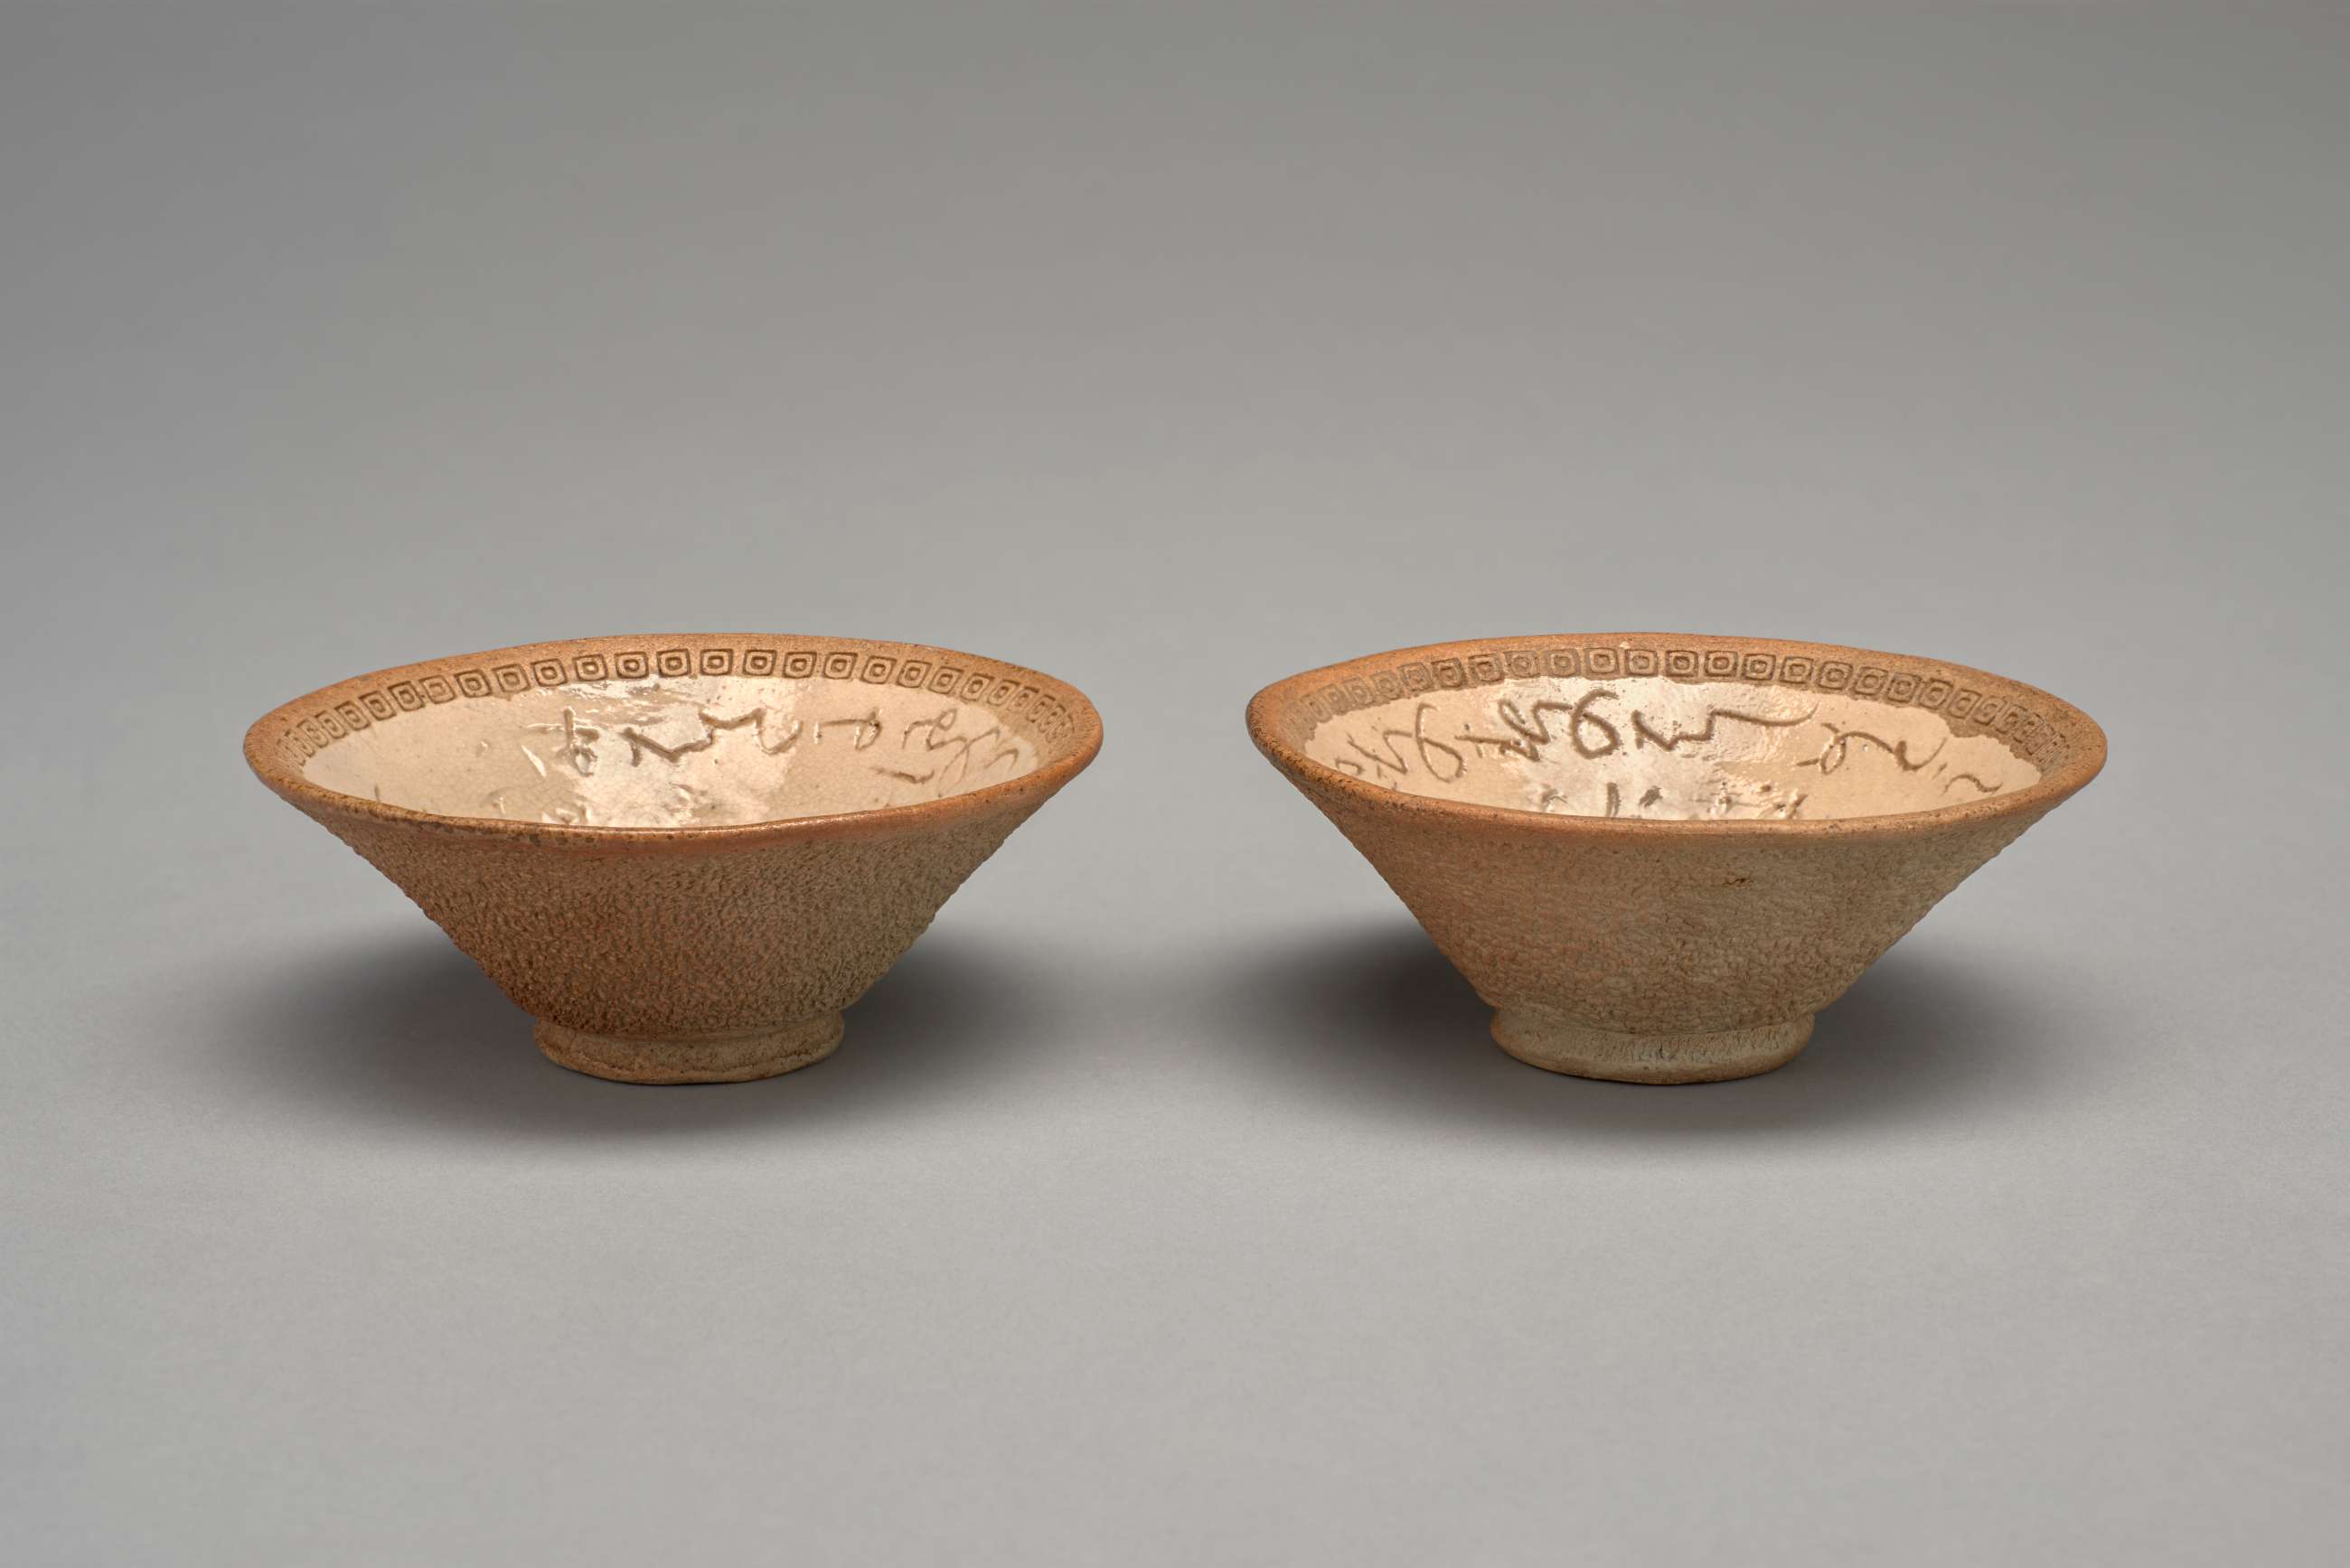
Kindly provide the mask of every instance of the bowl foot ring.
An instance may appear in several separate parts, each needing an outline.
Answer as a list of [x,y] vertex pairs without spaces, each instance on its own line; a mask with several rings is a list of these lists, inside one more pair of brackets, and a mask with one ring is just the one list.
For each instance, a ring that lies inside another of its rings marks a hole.
[[774,1076],[818,1062],[832,1054],[844,1035],[843,1015],[835,1013],[775,1026],[718,1034],[658,1039],[607,1036],[577,1030],[545,1020],[536,1021],[533,1035],[544,1054],[562,1066],[597,1077],[627,1083],[671,1085],[743,1082]]
[[1611,1081],[1649,1084],[1684,1084],[1729,1080],[1762,1074],[1782,1066],[1799,1054],[1813,1032],[1813,1015],[1777,1024],[1720,1032],[1669,1034],[1630,1034],[1592,1028],[1533,1010],[1504,1008],[1495,1012],[1492,1034],[1505,1052],[1521,1061],[1555,1073]]

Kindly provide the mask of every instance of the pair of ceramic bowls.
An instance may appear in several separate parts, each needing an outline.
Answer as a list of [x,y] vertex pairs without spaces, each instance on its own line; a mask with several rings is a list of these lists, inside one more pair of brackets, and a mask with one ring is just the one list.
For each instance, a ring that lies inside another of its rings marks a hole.
[[[1256,745],[1367,857],[1490,1005],[1503,1048],[1551,1071],[1649,1084],[1712,1081],[1771,1070],[1803,1048],[1814,1016],[1949,891],[2098,773],[2106,738],[2085,713],[2035,689],[1960,665],[1820,644],[1641,633],[1481,639],[1384,653],[1291,677],[1256,694],[1246,719]],[[643,1084],[743,1081],[813,1064],[837,1048],[846,1009],[886,971],[967,877],[1098,752],[1103,730],[1091,702],[1064,681],[997,660],[912,644],[776,636],[689,635],[564,640],[415,664],[344,681],[280,707],[250,728],[244,753],[260,779],[390,877],[531,1015],[546,1054],[585,1074]]]

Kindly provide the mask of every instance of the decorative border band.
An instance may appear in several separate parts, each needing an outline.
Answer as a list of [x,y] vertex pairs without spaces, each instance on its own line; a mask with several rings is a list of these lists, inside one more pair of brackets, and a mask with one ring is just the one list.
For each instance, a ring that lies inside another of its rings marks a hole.
[[1298,702],[1315,722],[1427,691],[1548,677],[1581,678],[1657,677],[1687,681],[1732,680],[1808,690],[1939,711],[1961,732],[1990,733],[2043,773],[2064,755],[2065,744],[2061,733],[2039,713],[2015,701],[1965,686],[1939,674],[1810,654],[1620,642],[1576,647],[1516,648],[1408,661],[1305,691]]
[[1020,720],[1046,742],[1056,742],[1076,732],[1076,719],[1062,700],[1009,667],[972,658],[963,664],[928,655],[900,656],[856,646],[655,646],[638,649],[603,649],[567,656],[542,655],[418,676],[404,676],[312,711],[291,722],[281,742],[305,760],[350,733],[463,697],[509,696],[568,683],[683,678],[693,675],[847,680],[919,691],[985,706],[1000,717]]

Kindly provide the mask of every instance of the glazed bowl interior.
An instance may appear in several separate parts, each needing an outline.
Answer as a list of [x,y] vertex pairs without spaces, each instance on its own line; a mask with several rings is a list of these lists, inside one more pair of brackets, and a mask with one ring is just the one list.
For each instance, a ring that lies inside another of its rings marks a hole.
[[1964,667],[1831,646],[1740,639],[1640,636],[1509,639],[1397,651],[1310,673],[1267,690],[1260,737],[1363,785],[1470,805],[1572,816],[1674,821],[1811,821],[1905,815],[2017,797],[2039,789],[2083,752],[2064,737],[2095,732],[2084,715],[2038,691]]
[[882,810],[946,799],[1015,781],[1065,758],[1096,725],[1083,698],[1059,682],[1018,667],[919,645],[747,637],[580,639],[419,664],[348,681],[290,704],[255,727],[257,740],[281,742],[275,762],[311,787],[421,815],[609,829],[718,828]]

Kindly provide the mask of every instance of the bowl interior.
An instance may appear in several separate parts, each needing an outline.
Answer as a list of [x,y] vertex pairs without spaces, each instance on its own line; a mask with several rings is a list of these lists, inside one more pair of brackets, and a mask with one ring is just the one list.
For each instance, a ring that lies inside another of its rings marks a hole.
[[678,647],[597,640],[547,645],[382,672],[292,705],[294,758],[299,775],[319,788],[437,815],[619,828],[708,827],[876,810],[947,798],[1027,775],[1063,748],[1073,710],[1056,683],[1013,666],[899,644],[751,645],[703,638]]
[[1305,677],[1288,701],[1290,741],[1310,760],[1378,787],[1487,806],[1586,816],[1687,820],[1811,820],[1908,814],[1987,800],[2035,785],[2059,757],[2047,720],[2017,698],[2053,699],[1960,667],[1816,645],[1685,639],[1679,641],[1462,645],[1380,657]]

